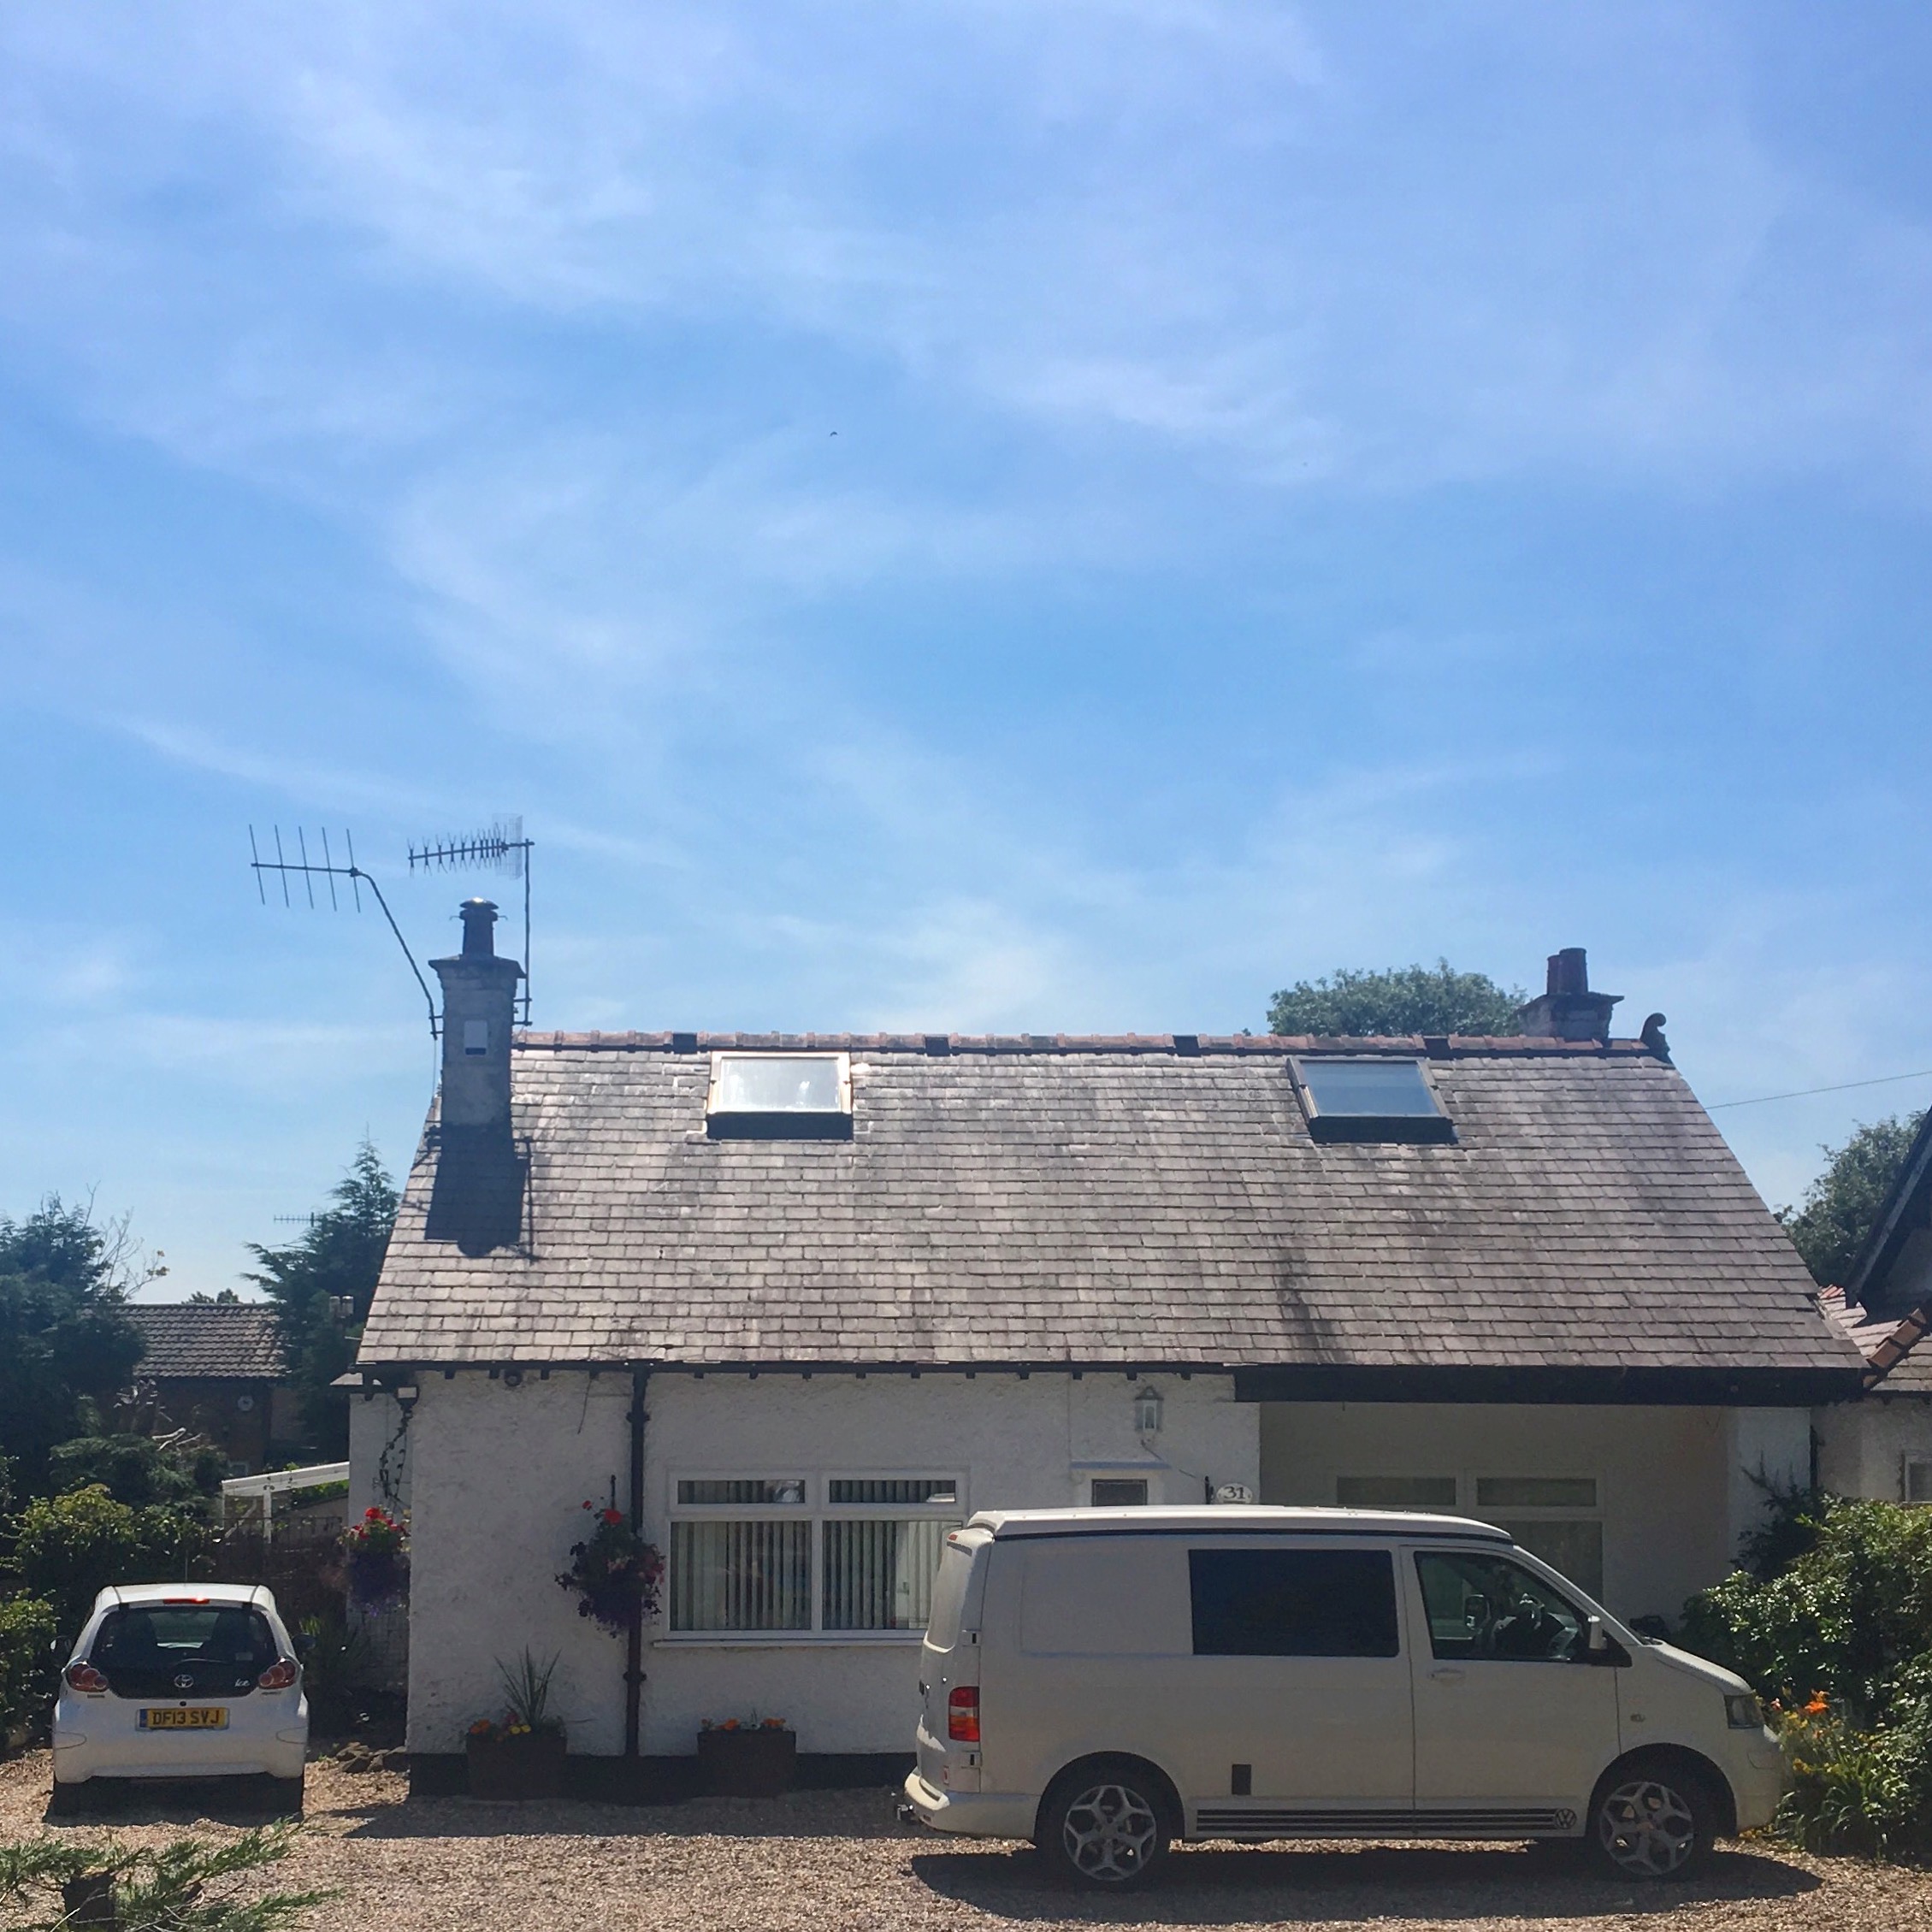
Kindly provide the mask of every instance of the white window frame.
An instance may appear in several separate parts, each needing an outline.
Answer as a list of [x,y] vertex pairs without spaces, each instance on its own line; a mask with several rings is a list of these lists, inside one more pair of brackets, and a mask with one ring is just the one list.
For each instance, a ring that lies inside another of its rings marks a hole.
[[[730,1049],[712,1052],[706,1106],[706,1117],[756,1116],[776,1112],[806,1118],[831,1118],[853,1114],[850,1055],[848,1052]],[[729,1064],[753,1061],[808,1061],[833,1063],[836,1072],[837,1105],[827,1108],[774,1109],[729,1108],[720,1104],[724,1071]]]
[[[837,1645],[919,1645],[925,1633],[919,1629],[827,1629],[824,1627],[824,1527],[829,1521],[930,1521],[960,1526],[971,1519],[967,1495],[970,1476],[966,1466],[895,1468],[844,1464],[728,1470],[707,1467],[680,1468],[668,1472],[667,1515],[671,1521],[808,1521],[810,1626],[766,1631],[674,1631],[668,1628],[671,1578],[666,1575],[665,1632],[653,1641],[667,1647],[816,1647]],[[681,1484],[695,1481],[803,1482],[803,1501],[796,1504],[759,1503],[684,1504],[677,1500]],[[832,1503],[830,1498],[833,1481],[951,1481],[952,1500],[943,1503]]]
[[[1380,1505],[1376,1507],[1445,1510],[1480,1521],[1495,1521],[1499,1515],[1508,1522],[1532,1526],[1540,1523],[1595,1521],[1599,1527],[1607,1551],[1610,1483],[1602,1473],[1575,1468],[1510,1472],[1480,1465],[1449,1469],[1439,1466],[1433,1468],[1411,1467],[1390,1470],[1352,1468],[1335,1471],[1333,1494],[1338,1500],[1342,1481],[1352,1480],[1450,1480],[1456,1483],[1456,1502],[1452,1505]],[[1595,1506],[1546,1504],[1485,1504],[1479,1500],[1479,1481],[1529,1481],[1543,1480],[1589,1481],[1595,1486]],[[1587,1587],[1582,1580],[1572,1580],[1580,1590]]]

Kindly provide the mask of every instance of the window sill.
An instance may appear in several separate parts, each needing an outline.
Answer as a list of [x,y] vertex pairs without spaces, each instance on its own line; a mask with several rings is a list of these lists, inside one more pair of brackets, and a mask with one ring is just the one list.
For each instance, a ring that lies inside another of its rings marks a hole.
[[718,1650],[757,1649],[810,1649],[860,1647],[915,1647],[923,1640],[924,1631],[725,1633],[682,1633],[652,1640],[653,1648]]

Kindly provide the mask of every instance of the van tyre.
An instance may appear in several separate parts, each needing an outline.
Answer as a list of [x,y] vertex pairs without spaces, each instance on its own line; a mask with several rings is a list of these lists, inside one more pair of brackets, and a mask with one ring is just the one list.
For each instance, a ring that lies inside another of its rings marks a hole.
[[1681,1879],[1693,1875],[1708,1857],[1716,1834],[1718,1807],[1705,1778],[1681,1761],[1639,1759],[1612,1768],[1600,1782],[1591,1805],[1586,1837],[1601,1868],[1625,1880]]
[[45,1815],[50,1818],[71,1818],[80,1815],[85,1809],[83,1784],[56,1779],[53,1781]]
[[1080,1764],[1058,1780],[1043,1811],[1038,1849],[1065,1878],[1084,1888],[1123,1893],[1145,1885],[1165,1861],[1170,1845],[1169,1796],[1161,1778],[1144,1764],[1128,1758],[1100,1758]]

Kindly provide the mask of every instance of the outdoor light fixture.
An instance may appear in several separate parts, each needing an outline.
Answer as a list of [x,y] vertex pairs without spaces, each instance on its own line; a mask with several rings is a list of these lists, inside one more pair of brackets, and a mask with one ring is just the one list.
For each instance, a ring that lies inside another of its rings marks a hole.
[[1150,1386],[1143,1385],[1133,1397],[1136,1431],[1143,1437],[1158,1434],[1161,1430],[1162,1397]]
[[524,1379],[522,1369],[513,1368],[505,1369],[502,1377],[503,1385],[506,1389],[514,1390],[521,1386]]

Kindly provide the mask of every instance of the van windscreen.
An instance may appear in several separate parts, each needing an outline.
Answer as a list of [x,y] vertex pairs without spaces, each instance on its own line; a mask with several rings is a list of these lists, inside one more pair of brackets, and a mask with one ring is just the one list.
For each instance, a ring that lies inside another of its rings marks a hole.
[[937,1573],[932,1588],[931,1607],[925,1640],[935,1649],[950,1650],[958,1640],[972,1563],[972,1550],[948,1539],[943,1548]]
[[1386,1551],[1283,1549],[1195,1549],[1189,1555],[1195,1655],[1394,1657],[1399,1651],[1392,1557]]

